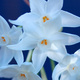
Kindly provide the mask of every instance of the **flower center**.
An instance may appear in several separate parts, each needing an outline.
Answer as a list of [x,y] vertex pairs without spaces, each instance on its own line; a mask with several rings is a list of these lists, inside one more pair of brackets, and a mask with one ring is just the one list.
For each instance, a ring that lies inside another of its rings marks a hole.
[[47,45],[47,40],[45,39],[41,41],[41,44]]
[[20,76],[22,77],[26,77],[25,74],[21,74]]
[[75,68],[76,67],[71,68],[74,70]]
[[43,22],[45,22],[50,19],[46,16],[43,17]]
[[5,38],[3,37],[1,37],[4,43],[5,42],[6,42]]
[[0,46],[5,46],[9,44],[10,42],[10,40],[8,36],[6,35],[0,35]]

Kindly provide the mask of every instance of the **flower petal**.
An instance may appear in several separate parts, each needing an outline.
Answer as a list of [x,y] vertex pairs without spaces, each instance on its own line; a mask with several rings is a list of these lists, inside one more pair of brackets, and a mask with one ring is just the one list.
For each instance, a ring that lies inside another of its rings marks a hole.
[[67,72],[69,71],[66,71],[62,73],[61,76],[60,80],[76,80],[75,77],[76,76],[72,76]]
[[37,73],[40,71],[44,64],[47,57],[45,53],[41,52],[42,51],[38,49],[40,48],[35,48],[35,49],[32,56],[32,61]]
[[0,66],[4,66],[8,64],[10,62],[14,55],[12,51],[13,50],[11,50],[6,47],[1,47],[0,50]]
[[25,71],[23,70],[25,70],[29,72],[34,72],[35,74],[35,69],[32,63],[30,62],[25,62],[20,66],[21,70]]
[[51,46],[51,49],[54,50],[61,52],[63,54],[67,54],[67,49],[66,51],[65,44],[64,46],[61,42],[57,41],[54,41]]
[[11,22],[13,24],[19,25],[23,26],[25,24],[29,22],[29,23],[32,22],[36,21],[38,18],[39,17],[35,14],[31,13],[26,13],[22,15],[16,20],[9,20],[9,22]]
[[61,22],[61,18],[62,17],[58,16],[55,18],[47,21],[43,24],[43,28],[44,26],[46,33],[47,31],[49,35],[49,33],[54,33],[60,31],[60,30],[62,26]]
[[31,13],[34,13],[38,15],[44,14],[44,12],[46,1],[44,0],[30,0],[30,3]]
[[2,33],[8,33],[10,30],[10,28],[6,20],[1,16],[0,17],[0,33],[4,34]]
[[79,27],[80,25],[80,17],[74,15],[70,13],[65,11],[61,11],[62,23],[63,27]]
[[53,43],[51,47],[51,50],[49,51],[47,51],[47,56],[53,60],[58,61],[56,62],[60,62],[64,57],[67,53],[67,51],[64,45],[63,45],[58,41],[57,41]]
[[62,73],[66,70],[66,67],[62,67],[58,64],[57,64],[53,71],[52,78],[54,80],[59,80],[59,77],[61,74]]
[[36,46],[37,41],[36,40],[34,37],[30,37],[28,36],[24,38],[17,44],[13,45],[6,46],[9,48],[15,50],[29,50],[35,48]]
[[22,51],[15,51],[14,54],[15,52],[14,57],[19,66],[24,62],[24,59]]
[[[60,11],[63,5],[63,0],[48,0],[46,6],[46,13],[48,13],[52,16],[58,12],[59,11]],[[54,6],[54,7],[53,8],[53,6]]]
[[62,67],[63,65],[66,66],[70,64],[75,64],[77,62],[78,58],[78,57],[73,54],[72,55],[68,54],[67,55],[66,54],[60,63],[59,63]]
[[31,72],[28,72],[28,79],[31,80],[42,80],[39,76]]
[[63,33],[59,32],[61,33],[56,33],[55,37],[54,35],[54,40],[60,40],[63,44],[68,45],[72,45],[80,42],[80,37],[76,35],[65,33]]
[[78,50],[74,53],[74,54],[78,55],[80,58],[80,49]]
[[51,59],[55,61],[60,62],[66,54],[64,53],[60,53],[59,51],[51,50],[53,51],[49,51],[47,52],[47,56]]
[[7,66],[6,68],[2,68],[2,70],[0,70],[0,77],[7,78],[14,78],[12,77],[16,76],[17,72],[18,73],[17,69],[14,69],[18,66]]
[[14,26],[13,25],[9,33],[10,41],[10,45],[15,44],[18,42],[20,37],[22,33],[22,29],[18,27]]

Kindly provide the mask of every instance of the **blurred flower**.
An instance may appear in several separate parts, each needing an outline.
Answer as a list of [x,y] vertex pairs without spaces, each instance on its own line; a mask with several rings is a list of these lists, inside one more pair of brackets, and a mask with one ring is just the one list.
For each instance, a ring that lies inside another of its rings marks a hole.
[[[76,51],[74,54],[71,55],[68,55],[63,58],[62,61],[59,64],[58,63],[53,72],[52,78],[53,77],[53,80],[59,80],[59,77],[60,77],[60,80],[79,80],[80,79],[80,50]],[[61,77],[60,76],[61,76]]]
[[0,16],[0,66],[2,66],[6,65],[10,62],[13,57],[14,57],[17,62],[19,65],[23,63],[23,55],[21,49],[20,51],[12,50],[7,47],[8,45],[12,45],[18,43],[20,35],[22,34],[22,30],[21,29],[14,26],[10,29],[9,25],[8,24],[4,18]]
[[32,64],[33,63],[26,62],[24,63],[20,66],[16,65],[9,65],[6,67],[4,67],[0,68],[0,77],[7,78],[12,78],[12,80],[42,80],[35,72],[35,70]]
[[[80,37],[76,35],[69,34],[61,32],[58,32],[54,30],[53,32],[50,30],[46,31],[48,30],[44,31],[46,30],[42,29],[38,26],[34,26],[33,28],[29,27],[27,30],[29,30],[29,32],[27,31],[27,32],[25,31],[21,40],[18,44],[7,46],[10,48],[16,50],[29,50],[34,49],[32,59],[33,63],[36,68],[37,71],[39,71],[42,67],[47,57],[47,56],[52,59],[58,62],[60,61],[60,59],[66,54],[61,54],[64,53],[66,52],[65,47],[65,45],[70,45],[80,42]],[[47,29],[49,29],[49,26],[47,26]],[[60,54],[60,52],[61,52],[63,53]]]
[[43,25],[47,23],[47,24],[50,23],[54,23],[52,24],[56,26],[54,27],[60,27],[58,28],[65,27],[79,27],[80,25],[80,17],[74,15],[66,11],[61,10],[61,9],[63,5],[63,0],[47,0],[49,1],[41,0],[30,0],[30,4],[31,12],[30,13],[26,13],[22,15],[16,20],[10,20],[11,23],[18,25],[24,26],[26,23],[26,27],[27,26],[26,22],[32,22],[30,23],[34,22],[38,22],[42,24],[40,25]]

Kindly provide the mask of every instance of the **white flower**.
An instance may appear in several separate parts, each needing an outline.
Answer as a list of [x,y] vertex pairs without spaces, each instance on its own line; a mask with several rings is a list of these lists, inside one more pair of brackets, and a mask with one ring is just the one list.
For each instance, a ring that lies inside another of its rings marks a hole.
[[1,77],[6,78],[12,78],[12,80],[43,80],[35,73],[35,69],[32,64],[33,63],[24,62],[26,63],[24,63],[20,66],[16,65],[12,65],[5,67],[0,68],[0,77],[3,78]]
[[[65,54],[59,54],[61,53],[59,52],[64,53],[66,52],[65,47],[65,45],[70,45],[80,42],[80,37],[75,35],[65,33],[61,32],[57,32],[53,31],[53,32],[49,30],[48,32],[44,30],[38,26],[36,27],[35,25],[31,30],[30,26],[28,29],[30,31],[26,33],[26,31],[23,35],[25,36],[23,36],[21,41],[17,44],[16,45],[12,45],[8,46],[9,48],[17,50],[29,50],[34,49],[33,55],[32,58],[33,63],[36,68],[37,71],[39,71],[42,67],[48,55],[48,57],[59,62],[60,60]],[[49,25],[48,28],[46,29],[49,29]],[[29,29],[30,27],[31,31]]]
[[55,24],[56,29],[60,29],[62,27],[79,27],[80,25],[80,17],[74,15],[66,11],[61,10],[61,9],[63,5],[63,0],[47,0],[49,1],[41,0],[30,0],[30,4],[31,12],[30,13],[26,13],[22,15],[16,20],[10,20],[11,23],[18,25],[24,26],[26,24],[27,27],[27,24],[25,23],[32,22],[30,23],[35,22],[40,22],[40,23],[45,25],[47,23],[48,24],[49,23],[53,23],[54,26]]
[[6,46],[11,45],[18,43],[20,35],[22,34],[22,30],[21,29],[14,26],[10,29],[9,25],[8,24],[4,18],[0,16],[0,66],[4,66],[8,64],[11,60],[13,58],[13,56],[19,65],[23,63],[23,55],[21,50],[18,51],[9,49],[9,48]]
[[[63,58],[62,61],[59,64],[58,63],[53,72],[52,78],[53,77],[53,80],[59,80],[59,77],[60,77],[60,80],[80,80],[80,50],[76,51],[74,54],[71,55],[68,55]],[[61,77],[60,77],[61,76]]]

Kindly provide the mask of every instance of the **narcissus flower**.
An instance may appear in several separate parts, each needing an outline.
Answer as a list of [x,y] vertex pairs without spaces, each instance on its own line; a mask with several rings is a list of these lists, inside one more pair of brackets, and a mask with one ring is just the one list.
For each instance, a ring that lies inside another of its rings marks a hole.
[[[29,50],[34,49],[33,55],[32,57],[33,63],[35,66],[36,68],[37,66],[36,71],[38,67],[38,71],[40,70],[44,63],[47,57],[47,56],[52,59],[58,61],[59,61],[59,59],[63,57],[62,55],[65,55],[63,54],[58,54],[57,55],[57,51],[59,53],[59,51],[62,52],[60,51],[65,51],[65,45],[70,45],[80,42],[80,37],[76,35],[69,34],[61,32],[57,32],[53,31],[53,32],[49,30],[48,32],[40,28],[41,27],[34,26],[30,31],[29,28],[31,27],[28,28],[29,32],[27,30],[27,34],[25,31],[24,36],[18,44],[14,45],[7,46],[10,48],[16,50]],[[49,28],[49,26],[45,26],[47,27],[48,30]],[[62,57],[60,57],[61,55]]]
[[[58,63],[53,72],[52,78],[53,77],[53,80],[80,80],[80,50],[77,51],[73,54],[72,55],[68,55],[63,58],[62,61],[59,64]],[[61,78],[59,79],[59,77]],[[61,76],[61,77],[60,76]]]
[[52,24],[56,26],[54,27],[60,27],[58,28],[63,27],[79,27],[80,25],[80,17],[74,15],[66,11],[61,10],[61,9],[63,5],[63,0],[47,0],[49,1],[43,0],[30,0],[30,4],[31,12],[30,13],[26,13],[22,15],[16,20],[10,20],[11,23],[18,25],[24,26],[25,23],[27,27],[26,21],[27,22],[38,22],[42,24],[42,25],[48,23],[46,24],[50,23],[54,23]]
[[13,57],[14,57],[17,62],[19,65],[23,63],[23,55],[21,49],[20,51],[12,50],[7,47],[8,45],[12,45],[18,43],[20,35],[22,34],[22,30],[21,29],[14,26],[10,29],[9,25],[8,24],[4,18],[0,16],[0,66],[2,66],[6,65],[10,62]]
[[0,77],[7,78],[12,78],[12,80],[43,80],[35,73],[35,69],[32,64],[32,63],[25,62],[25,64],[24,62],[21,66],[15,65],[8,65],[10,66],[0,68]]

